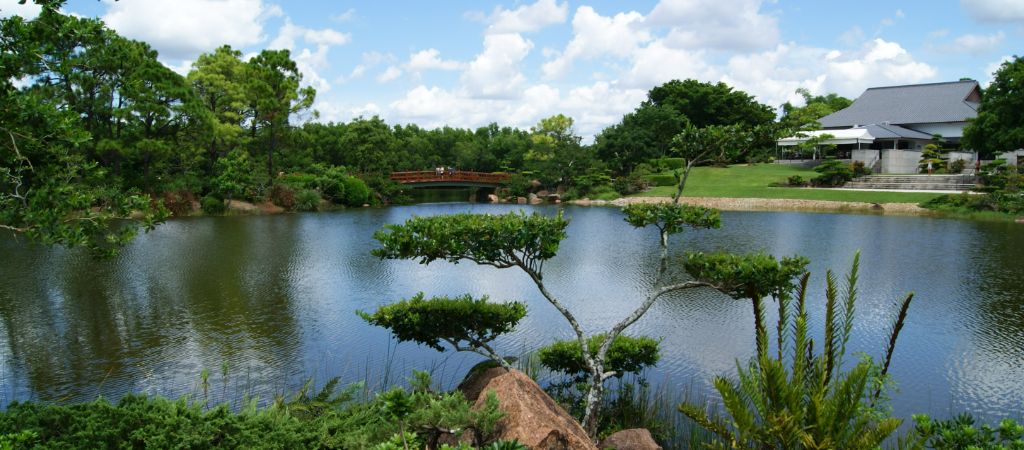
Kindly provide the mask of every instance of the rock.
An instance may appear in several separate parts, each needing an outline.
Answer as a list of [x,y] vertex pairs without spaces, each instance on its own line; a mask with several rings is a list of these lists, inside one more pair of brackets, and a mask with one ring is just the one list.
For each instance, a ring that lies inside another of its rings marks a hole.
[[1024,224],[1024,217],[1020,217],[1015,220],[1015,223],[1022,224]]
[[251,203],[237,200],[228,200],[226,206],[227,210],[230,211],[249,214],[258,213],[260,212],[260,208],[255,205]]
[[560,195],[558,194],[550,194],[546,196],[546,200],[551,203],[560,203]]
[[538,197],[543,198],[545,198],[549,196],[550,195],[549,191],[545,190],[542,190],[536,193]]
[[578,449],[596,450],[597,448],[587,435],[581,425],[567,413],[530,378],[522,372],[495,367],[489,369],[472,371],[458,388],[477,409],[482,407],[486,399],[485,393],[493,390],[505,415],[497,424],[495,434],[492,438],[506,440],[516,439],[529,448],[547,450]]
[[367,203],[365,203],[361,206],[365,208],[369,207],[371,206]]
[[516,203],[519,204],[527,204],[527,198],[523,197],[517,197],[516,199]]
[[542,183],[538,180],[535,179],[530,181],[530,186],[531,184],[532,189],[538,189],[542,187]]
[[628,450],[663,450],[653,438],[648,429],[637,428],[633,429],[622,430],[612,434],[600,442],[600,448],[605,449]]
[[532,193],[530,194],[527,196],[530,205],[535,205],[543,203],[543,201],[538,195]]
[[492,203],[498,203],[499,201],[498,196],[494,194],[489,194],[487,197],[489,202]]

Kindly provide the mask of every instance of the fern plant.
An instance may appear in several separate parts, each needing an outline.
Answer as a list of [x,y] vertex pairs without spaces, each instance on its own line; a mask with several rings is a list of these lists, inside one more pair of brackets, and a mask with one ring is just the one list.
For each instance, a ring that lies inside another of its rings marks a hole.
[[890,417],[881,404],[887,373],[899,334],[904,324],[913,294],[908,294],[901,303],[890,331],[882,365],[865,356],[848,370],[843,371],[843,359],[853,325],[856,299],[859,258],[857,253],[843,287],[831,271],[827,272],[824,335],[816,349],[815,341],[809,337],[806,297],[809,274],[804,272],[794,290],[778,293],[779,313],[777,352],[769,352],[766,327],[757,327],[757,354],[745,365],[737,362],[738,379],[719,377],[713,381],[729,417],[710,413],[704,405],[683,402],[678,410],[719,439],[706,445],[710,448],[756,449],[875,449],[901,425],[901,419]]

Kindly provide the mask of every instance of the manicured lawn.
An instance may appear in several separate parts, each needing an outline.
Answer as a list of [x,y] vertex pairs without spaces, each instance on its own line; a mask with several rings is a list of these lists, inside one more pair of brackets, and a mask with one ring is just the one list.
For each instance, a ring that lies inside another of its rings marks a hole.
[[[737,165],[726,168],[704,167],[697,167],[692,170],[683,193],[685,197],[765,198],[775,198],[886,203],[900,202],[905,203],[919,203],[936,197],[942,194],[926,193],[882,192],[803,188],[769,187],[773,183],[784,183],[789,176],[800,175],[806,180],[814,177],[818,174],[812,170],[777,164],[759,164],[753,166]],[[636,196],[672,196],[675,191],[675,187],[659,186]]]

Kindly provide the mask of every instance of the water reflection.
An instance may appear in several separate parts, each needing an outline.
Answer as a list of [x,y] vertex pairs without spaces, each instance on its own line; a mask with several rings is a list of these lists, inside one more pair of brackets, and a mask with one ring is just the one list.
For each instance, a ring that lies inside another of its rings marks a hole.
[[[514,355],[571,335],[571,331],[521,272],[472,265],[379,260],[370,255],[375,229],[413,216],[459,212],[502,212],[519,207],[503,205],[439,204],[268,217],[208,218],[173,221],[140,238],[115,260],[96,262],[78,252],[36,247],[7,239],[0,241],[0,328],[0,399],[86,400],[137,391],[177,396],[194,390],[203,367],[212,370],[211,385],[220,387],[219,368],[226,362],[230,375],[224,390],[214,389],[213,400],[237,399],[246,394],[265,397],[298,385],[306,376],[380,380],[389,365],[393,376],[404,376],[408,368],[436,367],[443,382],[453,383],[477,356],[442,354],[410,344],[393,347],[386,331],[366,325],[354,314],[422,291],[430,295],[471,294],[526,301],[530,313],[515,332],[498,340],[501,351]],[[850,348],[876,356],[882,351],[895,302],[909,290],[918,293],[891,369],[901,388],[895,399],[896,414],[969,410],[982,415],[1021,415],[1024,398],[1024,288],[1019,279],[1024,236],[1018,225],[903,217],[784,213],[725,213],[721,230],[701,230],[674,237],[672,258],[677,261],[686,250],[764,251],[777,255],[803,254],[812,260],[811,313],[820,335],[825,269],[845,272],[856,249],[862,250],[860,302]],[[614,208],[565,208],[572,224],[558,256],[545,265],[548,285],[592,332],[607,328],[628,313],[651,288],[659,249],[654,231],[632,229]],[[662,362],[651,378],[686,388],[709,391],[711,376],[733,373],[735,360],[749,358],[754,348],[750,305],[707,290],[669,296],[658,303],[630,331],[664,338]],[[557,207],[537,207],[543,214],[557,214]]]

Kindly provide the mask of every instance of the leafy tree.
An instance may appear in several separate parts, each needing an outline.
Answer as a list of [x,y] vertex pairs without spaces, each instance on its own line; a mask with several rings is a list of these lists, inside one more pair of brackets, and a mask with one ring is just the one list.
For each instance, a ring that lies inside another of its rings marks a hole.
[[948,420],[934,420],[923,414],[919,414],[912,416],[915,423],[914,429],[906,439],[900,440],[901,448],[914,449],[930,449],[945,450],[968,449],[1005,450],[1016,450],[1024,448],[1024,425],[1018,423],[1012,419],[1004,419],[997,425],[982,424],[978,425],[974,417],[965,413]]
[[[817,347],[808,335],[806,297],[809,274],[802,274],[795,290],[788,277],[793,273],[784,261],[776,263],[763,258],[753,265],[742,264],[739,273],[732,263],[703,265],[696,275],[735,297],[755,297],[770,293],[778,301],[777,353],[772,355],[768,347],[768,331],[763,327],[757,329],[758,345],[755,357],[745,366],[737,363],[738,381],[719,376],[714,382],[729,418],[710,413],[702,405],[685,403],[678,406],[681,412],[718,437],[719,441],[708,446],[715,448],[856,449],[875,449],[900,426],[900,419],[890,417],[880,404],[888,370],[913,294],[909,295],[901,302],[890,332],[882,364],[877,365],[867,356],[846,371],[842,362],[853,325],[859,261],[857,254],[841,293],[839,283],[829,270],[826,274],[825,334]],[[755,310],[755,317],[763,313]]]
[[[0,20],[0,140],[0,228],[42,243],[86,247],[101,255],[110,255],[135,235],[140,227],[149,231],[166,217],[167,211],[136,190],[123,188],[105,169],[89,157],[89,149],[96,143],[85,121],[93,120],[78,109],[79,76],[73,71],[85,47],[106,37],[100,21],[63,16],[56,9],[60,3],[45,4],[38,18],[30,21],[14,16]],[[13,80],[34,79],[32,86],[20,89],[14,87]]]
[[673,172],[677,180],[677,190],[673,198],[673,203],[678,203],[692,168],[698,165],[711,164],[726,164],[751,150],[752,134],[746,129],[733,125],[720,126],[714,125],[699,128],[689,123],[683,130],[672,139],[672,150],[674,155],[679,156],[685,159],[685,166]]
[[[639,374],[644,368],[656,365],[660,358],[658,340],[646,336],[635,337],[620,335],[608,348],[606,365],[608,370],[614,373],[614,377],[621,377],[628,373]],[[585,381],[588,373],[586,361],[583,356],[580,344],[577,340],[561,340],[539,349],[538,354],[541,364],[554,371],[563,373],[579,381]],[[587,348],[591,358],[595,358],[606,338],[605,334],[595,334],[588,339]]]
[[264,50],[249,60],[247,74],[249,81],[247,88],[252,117],[251,122],[252,137],[255,138],[258,130],[263,129],[267,159],[267,174],[272,183],[275,176],[274,169],[274,154],[278,147],[284,133],[289,127],[289,121],[292,115],[310,108],[315,98],[315,90],[311,87],[300,88],[302,76],[287,50]]
[[216,166],[217,175],[213,181],[214,191],[228,200],[235,198],[247,198],[254,184],[253,176],[255,168],[247,152],[241,149],[234,149],[227,156],[217,161]]
[[372,314],[356,312],[365,320],[371,324],[389,329],[401,341],[413,341],[440,351],[445,350],[441,343],[447,343],[453,350],[475,352],[499,363],[506,368],[512,367],[489,344],[502,334],[512,331],[526,313],[526,306],[520,302],[502,303],[490,303],[486,296],[476,300],[468,295],[455,298],[441,297],[425,299],[422,292],[412,298],[380,307]]
[[1003,63],[995,73],[993,81],[985,91],[978,109],[978,116],[965,127],[963,141],[965,147],[972,148],[981,154],[990,157],[1000,152],[1009,151],[1024,147],[1024,97],[1020,94],[1024,89],[1024,58],[1018,56]]
[[247,116],[247,93],[246,89],[247,65],[241,60],[242,53],[226,45],[216,49],[213,53],[207,53],[199,56],[188,75],[188,80],[195,90],[197,96],[213,118],[210,123],[207,151],[207,159],[211,168],[221,156],[242,143],[245,139],[243,124]]
[[805,131],[821,129],[818,119],[851,106],[854,101],[833,93],[822,96],[814,96],[805,88],[798,88],[795,92],[804,98],[804,106],[799,107],[787,102],[782,105],[782,116],[779,121],[782,128],[795,131]]
[[852,165],[843,161],[829,158],[814,168],[814,171],[821,174],[811,180],[813,184],[820,186],[832,187],[841,186],[854,178],[854,171]]
[[691,79],[682,81],[673,80],[651,89],[648,95],[647,104],[669,107],[695,127],[700,128],[715,125],[741,125],[747,127],[770,124],[775,120],[775,114],[771,107],[758,103],[753,96],[741,91],[737,91],[724,83],[707,83]]

